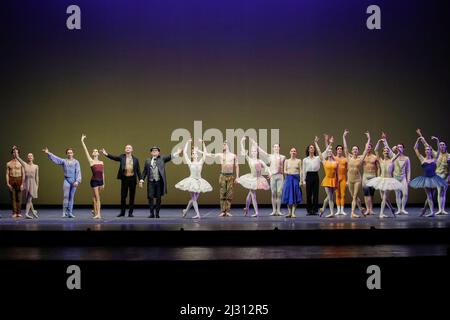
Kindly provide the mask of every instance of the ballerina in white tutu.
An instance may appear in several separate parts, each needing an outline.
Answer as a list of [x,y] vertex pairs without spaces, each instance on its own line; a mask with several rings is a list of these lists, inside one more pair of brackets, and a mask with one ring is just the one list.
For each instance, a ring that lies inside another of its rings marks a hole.
[[189,139],[184,148],[184,158],[190,170],[190,176],[182,180],[175,185],[176,188],[181,190],[191,192],[191,199],[188,203],[186,208],[182,210],[184,218],[191,207],[191,205],[194,209],[196,214],[193,218],[196,219],[201,217],[199,213],[198,204],[198,200],[200,193],[208,192],[212,191],[212,187],[205,179],[201,178],[201,173],[203,165],[206,155],[206,148],[204,143],[202,140],[198,140],[203,143],[203,155],[200,159],[198,148],[194,146],[191,153],[191,157],[188,156],[188,144],[193,140]]
[[[401,190],[403,186],[398,180],[392,177],[395,162],[401,153],[397,153],[394,158],[390,159],[390,150],[386,145],[383,149],[383,158],[378,156],[379,168],[378,176],[369,180],[366,185],[375,189],[380,190],[382,199],[380,211],[379,218],[385,218],[389,217],[384,214],[385,205],[387,205],[390,207],[395,219],[395,212],[389,202],[389,192],[392,191]],[[379,146],[381,142],[385,143],[384,137],[377,142],[375,149],[376,155]]]
[[261,160],[257,158],[258,153],[257,144],[252,144],[250,151],[250,156],[248,156],[244,146],[245,136],[241,140],[241,155],[245,156],[250,168],[251,173],[240,176],[236,181],[245,188],[249,190],[248,194],[246,198],[246,204],[244,210],[244,216],[247,216],[251,202],[255,212],[251,217],[257,217],[259,213],[258,210],[258,206],[256,196],[256,190],[269,190],[270,188],[268,182],[264,176],[262,176],[262,169],[265,168],[269,173],[269,177],[271,174],[271,172],[267,165]]

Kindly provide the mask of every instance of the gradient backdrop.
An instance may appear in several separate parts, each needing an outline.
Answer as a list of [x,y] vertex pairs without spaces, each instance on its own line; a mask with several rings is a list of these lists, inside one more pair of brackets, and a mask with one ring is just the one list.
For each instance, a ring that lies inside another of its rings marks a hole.
[[[283,154],[288,154],[290,145],[298,147],[303,158],[305,146],[317,135],[327,132],[336,136],[340,144],[343,128],[350,128],[349,143],[363,145],[365,130],[370,130],[375,139],[382,128],[388,133],[390,142],[404,142],[412,159],[413,177],[421,172],[412,149],[416,136],[414,131],[419,125],[427,136],[434,134],[448,140],[449,70],[448,23],[445,1],[267,0],[106,0],[38,1],[11,0],[2,2],[1,96],[0,153],[2,163],[9,161],[11,144],[19,144],[24,158],[27,152],[33,152],[42,170],[38,204],[61,204],[62,170],[48,161],[40,151],[43,145],[62,157],[66,147],[73,146],[82,166],[84,182],[77,192],[76,204],[90,204],[90,170],[80,144],[80,133],[87,133],[87,147],[106,148],[110,153],[119,154],[127,143],[132,143],[142,164],[151,145],[158,143],[166,154],[177,143],[169,141],[172,131],[177,128],[193,129],[193,120],[203,120],[203,128],[279,128]],[[163,200],[163,204],[185,204],[189,195],[174,188],[175,183],[188,175],[187,166],[168,164],[169,193]],[[118,204],[120,187],[116,179],[117,163],[106,160],[107,187],[103,195],[103,203]],[[217,204],[219,165],[205,166],[203,176],[213,184],[214,191],[199,198],[202,204]],[[66,7],[71,4],[80,5],[82,13],[82,30],[70,32],[66,27]],[[371,31],[366,28],[366,7],[376,3],[382,8],[382,30]],[[2,174],[0,200],[2,205],[10,201]],[[423,191],[411,190],[410,202],[423,202]],[[246,190],[238,186],[235,203],[244,201]],[[269,192],[259,192],[260,202],[269,203]],[[140,191],[137,197],[139,203],[146,203],[146,192]],[[240,168],[242,173],[249,172],[246,164]]]

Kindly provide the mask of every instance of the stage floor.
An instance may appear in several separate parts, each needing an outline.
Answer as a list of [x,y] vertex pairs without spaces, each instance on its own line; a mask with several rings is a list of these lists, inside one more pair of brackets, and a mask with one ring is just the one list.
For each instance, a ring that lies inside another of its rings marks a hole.
[[[392,214],[388,211],[389,218],[379,219],[377,214],[365,218],[351,219],[349,215],[332,218],[320,218],[316,216],[306,216],[306,209],[297,209],[297,219],[287,219],[283,217],[275,217],[269,216],[271,211],[268,207],[260,209],[260,216],[256,218],[250,216],[244,217],[241,209],[232,209],[233,217],[218,217],[218,208],[201,208],[202,219],[192,219],[193,211],[189,212],[186,218],[181,218],[181,209],[168,208],[160,211],[160,219],[148,219],[148,209],[135,209],[133,218],[126,217],[122,218],[117,217],[118,209],[103,209],[102,214],[103,218],[99,220],[93,220],[90,209],[78,209],[74,212],[76,219],[61,218],[61,209],[38,209],[39,219],[13,219],[8,211],[1,211],[0,230],[19,230],[42,231],[51,230],[62,231],[66,230],[117,231],[177,231],[181,229],[188,231],[222,231],[231,230],[235,231],[280,230],[361,230],[374,228],[379,229],[413,229],[450,228],[450,216],[437,216],[433,218],[419,217],[421,208],[408,208],[409,215],[403,215],[393,218]],[[374,210],[378,214],[378,207]]]

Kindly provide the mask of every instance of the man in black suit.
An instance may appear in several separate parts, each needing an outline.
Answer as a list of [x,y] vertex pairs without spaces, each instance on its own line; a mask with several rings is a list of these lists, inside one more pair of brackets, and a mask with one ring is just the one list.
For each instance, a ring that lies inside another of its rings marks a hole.
[[[160,156],[160,147],[155,146],[150,149],[151,157],[146,160],[140,183],[141,188],[146,178],[148,177],[148,184],[147,186],[150,214],[149,218],[160,218],[159,213],[161,205],[161,197],[167,193],[167,183],[165,167],[165,163],[172,160],[172,157],[178,156],[181,152],[181,149],[172,155],[166,156]],[[154,202],[156,198],[156,207]]]
[[133,217],[133,213],[135,198],[136,187],[137,183],[141,178],[141,174],[140,170],[139,161],[133,154],[133,147],[130,145],[125,145],[125,153],[118,156],[114,156],[106,152],[105,149],[102,149],[102,153],[107,157],[112,160],[120,162],[119,171],[118,169],[117,179],[121,180],[121,211],[118,217],[124,217],[126,208],[126,199],[129,191],[129,217]]

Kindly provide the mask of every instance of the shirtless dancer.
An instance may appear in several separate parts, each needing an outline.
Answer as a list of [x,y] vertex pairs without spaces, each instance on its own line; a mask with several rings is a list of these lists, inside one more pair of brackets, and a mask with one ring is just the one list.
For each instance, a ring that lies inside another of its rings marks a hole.
[[[283,173],[284,163],[286,159],[285,155],[280,155],[280,148],[279,144],[274,144],[272,149],[274,153],[270,154],[261,149],[258,144],[258,150],[268,165],[271,173],[270,181],[271,195],[271,199],[273,211],[270,215],[273,216],[282,216],[281,210],[282,194],[284,179]],[[251,138],[252,143],[256,145],[256,142]]]
[[379,163],[378,156],[372,152],[372,146],[371,142],[366,146],[367,152],[366,156],[363,161],[363,170],[362,185],[364,196],[365,203],[367,210],[367,214],[370,215],[374,214],[373,209],[373,198],[375,193],[375,189],[373,187],[367,186],[367,182],[377,176],[379,169]]
[[[233,187],[236,182],[235,179],[239,177],[239,167],[236,155],[229,151],[228,141],[223,142],[223,152],[214,154],[209,153],[205,152],[206,156],[217,158],[221,159],[221,171],[219,179],[220,193],[220,202],[221,212],[218,217],[230,217],[233,215],[230,213],[231,207],[231,203],[233,196]],[[236,171],[236,177],[234,174],[234,168]],[[203,153],[202,151],[198,150],[199,153]]]
[[[446,143],[440,140],[439,147],[440,154],[436,164],[436,174],[446,181],[450,183],[449,170],[450,155],[448,152]],[[436,215],[448,215],[448,212],[445,211],[446,197],[446,193],[448,188],[448,184],[447,186],[439,188],[442,190],[439,190],[440,196],[438,200],[438,205],[439,209]],[[426,141],[422,134],[420,129],[415,130],[419,136],[422,137],[425,144],[431,147]],[[423,209],[423,215],[427,211],[428,205],[427,200]],[[433,156],[436,157],[437,155],[437,151],[433,149]]]
[[360,202],[358,197],[358,193],[361,187],[361,175],[360,170],[364,160],[367,154],[367,149],[370,142],[370,136],[367,131],[366,135],[368,139],[364,152],[362,156],[359,155],[359,149],[356,145],[352,147],[352,153],[350,154],[348,150],[346,138],[349,132],[346,128],[343,135],[344,152],[348,160],[348,183],[349,191],[352,197],[351,218],[357,218],[361,217],[355,213],[356,205],[357,205],[364,216],[365,212],[363,208],[361,208]]
[[24,188],[24,182],[25,172],[23,167],[17,159],[18,151],[17,147],[14,146],[11,151],[12,156],[12,160],[9,161],[6,166],[6,180],[7,186],[10,191],[11,198],[12,202],[12,206],[13,210],[12,215],[13,218],[18,218],[22,217],[21,212],[21,194]]

